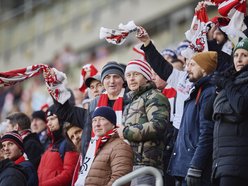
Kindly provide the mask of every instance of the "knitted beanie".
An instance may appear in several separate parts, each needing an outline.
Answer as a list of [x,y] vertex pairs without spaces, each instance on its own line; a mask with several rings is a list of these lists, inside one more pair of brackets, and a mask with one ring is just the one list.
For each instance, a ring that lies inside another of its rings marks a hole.
[[109,62],[102,68],[101,75],[101,81],[102,83],[106,75],[107,76],[109,74],[117,74],[124,80],[125,80],[124,75],[124,70],[121,65],[116,62],[113,61]]
[[1,141],[2,144],[4,141],[10,141],[17,145],[22,152],[24,152],[23,140],[22,139],[21,135],[16,131],[11,131],[13,132],[8,132],[4,134],[6,135],[2,136]]
[[45,123],[46,121],[46,113],[44,111],[40,110],[39,111],[35,111],[32,113],[32,117],[33,119],[37,118],[43,120]]
[[147,80],[151,80],[152,74],[150,65],[146,62],[145,61],[134,59],[136,60],[133,60],[129,61],[129,62],[126,68],[125,73],[126,74],[132,71],[138,72],[142,74]]
[[244,49],[248,51],[248,38],[245,38],[243,39],[239,42],[238,43],[234,49],[233,53],[236,53],[234,52],[238,49]]
[[181,56],[181,52],[186,49],[187,49],[190,43],[188,40],[183,40],[185,41],[180,42],[178,46],[177,45],[176,54],[180,56]]
[[163,56],[167,55],[173,58],[173,59],[177,59],[177,55],[175,51],[171,49],[165,49],[161,51],[161,55]]
[[114,110],[110,107],[106,106],[102,106],[102,107],[97,108],[93,113],[92,119],[93,118],[97,116],[100,116],[105,118],[109,121],[114,125],[116,125],[116,115]]
[[217,52],[213,51],[208,51],[204,52],[196,53],[192,58],[201,68],[205,70],[207,74],[210,74],[216,69],[217,65]]

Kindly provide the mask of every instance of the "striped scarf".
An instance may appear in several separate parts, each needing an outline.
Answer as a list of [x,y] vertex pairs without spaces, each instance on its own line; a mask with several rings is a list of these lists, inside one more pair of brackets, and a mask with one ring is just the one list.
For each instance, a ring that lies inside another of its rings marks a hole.
[[[115,101],[113,106],[113,110],[115,111],[117,117],[117,121],[116,125],[119,126],[122,124],[122,116],[123,102],[123,98],[125,90],[124,88],[123,88],[118,96],[118,97]],[[99,101],[98,102],[97,108],[103,106],[108,106],[108,102],[109,100],[108,96],[105,91],[105,93],[101,94],[100,97]]]
[[54,68],[53,69],[53,70],[55,74],[53,76],[50,72],[51,68],[46,65],[42,64],[37,64],[39,65],[34,65],[19,69],[13,70],[6,72],[0,72],[0,87],[3,87],[15,85],[15,84],[23,81],[43,73],[44,78],[48,91],[55,100],[62,104],[70,98],[71,94],[66,88],[65,86],[66,76],[64,73],[59,71]]
[[137,26],[135,25],[134,21],[130,21],[126,24],[119,24],[118,29],[112,29],[101,27],[100,29],[100,33],[99,35],[100,39],[106,39],[107,42],[117,45],[121,45],[125,41],[127,36],[131,33],[136,31],[137,30]]

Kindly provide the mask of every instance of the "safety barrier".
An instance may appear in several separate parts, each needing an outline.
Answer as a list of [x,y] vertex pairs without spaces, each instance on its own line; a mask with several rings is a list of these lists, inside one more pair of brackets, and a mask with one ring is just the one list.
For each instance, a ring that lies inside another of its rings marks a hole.
[[135,170],[126,175],[121,177],[115,181],[112,185],[113,186],[120,186],[125,184],[129,182],[134,178],[141,175],[148,174],[152,175],[154,176],[156,180],[155,185],[158,186],[163,186],[163,178],[161,174],[157,169],[153,167],[147,166],[148,167],[143,167]]

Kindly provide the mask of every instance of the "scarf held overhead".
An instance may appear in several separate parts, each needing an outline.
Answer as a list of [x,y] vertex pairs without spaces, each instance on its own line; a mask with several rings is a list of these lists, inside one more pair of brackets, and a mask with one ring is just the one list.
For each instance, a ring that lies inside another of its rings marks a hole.
[[69,91],[67,90],[65,86],[66,76],[65,74],[53,68],[53,70],[55,74],[53,75],[49,72],[51,72],[51,68],[46,65],[42,64],[37,64],[39,65],[34,65],[19,69],[13,70],[6,72],[0,72],[0,87],[3,87],[15,85],[15,84],[23,81],[43,73],[43,74],[48,91],[54,99],[62,104],[66,102],[65,101],[69,99],[71,95]]
[[136,31],[137,30],[137,26],[135,25],[134,21],[129,21],[126,25],[122,24],[123,23],[119,24],[118,29],[112,29],[101,27],[100,30],[100,36],[99,34],[100,39],[106,39],[107,41],[108,42],[116,45],[120,45],[125,41],[127,36],[132,32]]

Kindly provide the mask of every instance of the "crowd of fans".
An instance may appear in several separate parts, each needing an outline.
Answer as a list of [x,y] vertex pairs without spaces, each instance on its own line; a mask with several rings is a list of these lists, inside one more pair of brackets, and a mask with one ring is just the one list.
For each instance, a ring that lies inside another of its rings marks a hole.
[[[222,30],[223,17],[215,17],[206,35],[207,39],[208,50],[195,52],[189,59],[183,53],[193,42],[186,40],[180,42],[176,50],[167,48],[159,52],[156,48],[145,28],[138,26],[136,38],[142,44],[140,49],[144,52],[140,59],[131,59],[126,66],[115,61],[108,61],[99,72],[90,70],[96,69],[93,64],[87,65],[88,69],[83,78],[85,88],[71,89],[67,87],[66,91],[71,96],[64,101],[55,98],[51,93],[50,103],[43,96],[39,86],[42,82],[39,77],[32,87],[34,95],[23,95],[21,86],[17,84],[4,94],[5,100],[1,100],[2,111],[0,160],[0,185],[60,186],[111,185],[119,178],[138,169],[149,166],[155,167],[161,174],[166,186],[245,186],[248,182],[248,128],[247,124],[248,104],[248,38],[240,38],[236,45],[232,44],[231,52],[226,47],[230,47],[229,35]],[[155,177],[145,174],[134,178],[128,185],[155,185]],[[28,96],[32,96],[38,102],[42,102],[42,108],[32,109],[25,104],[21,105],[15,100],[19,100],[20,96],[29,101]],[[60,71],[66,70],[57,65],[43,72],[43,76],[59,79]],[[67,48],[63,59],[73,60],[75,56],[69,55],[71,49]],[[194,11],[198,11],[207,5],[200,1]],[[9,99],[13,108],[7,108]],[[247,22],[245,15],[243,22]],[[62,80],[60,84],[65,85]]]

